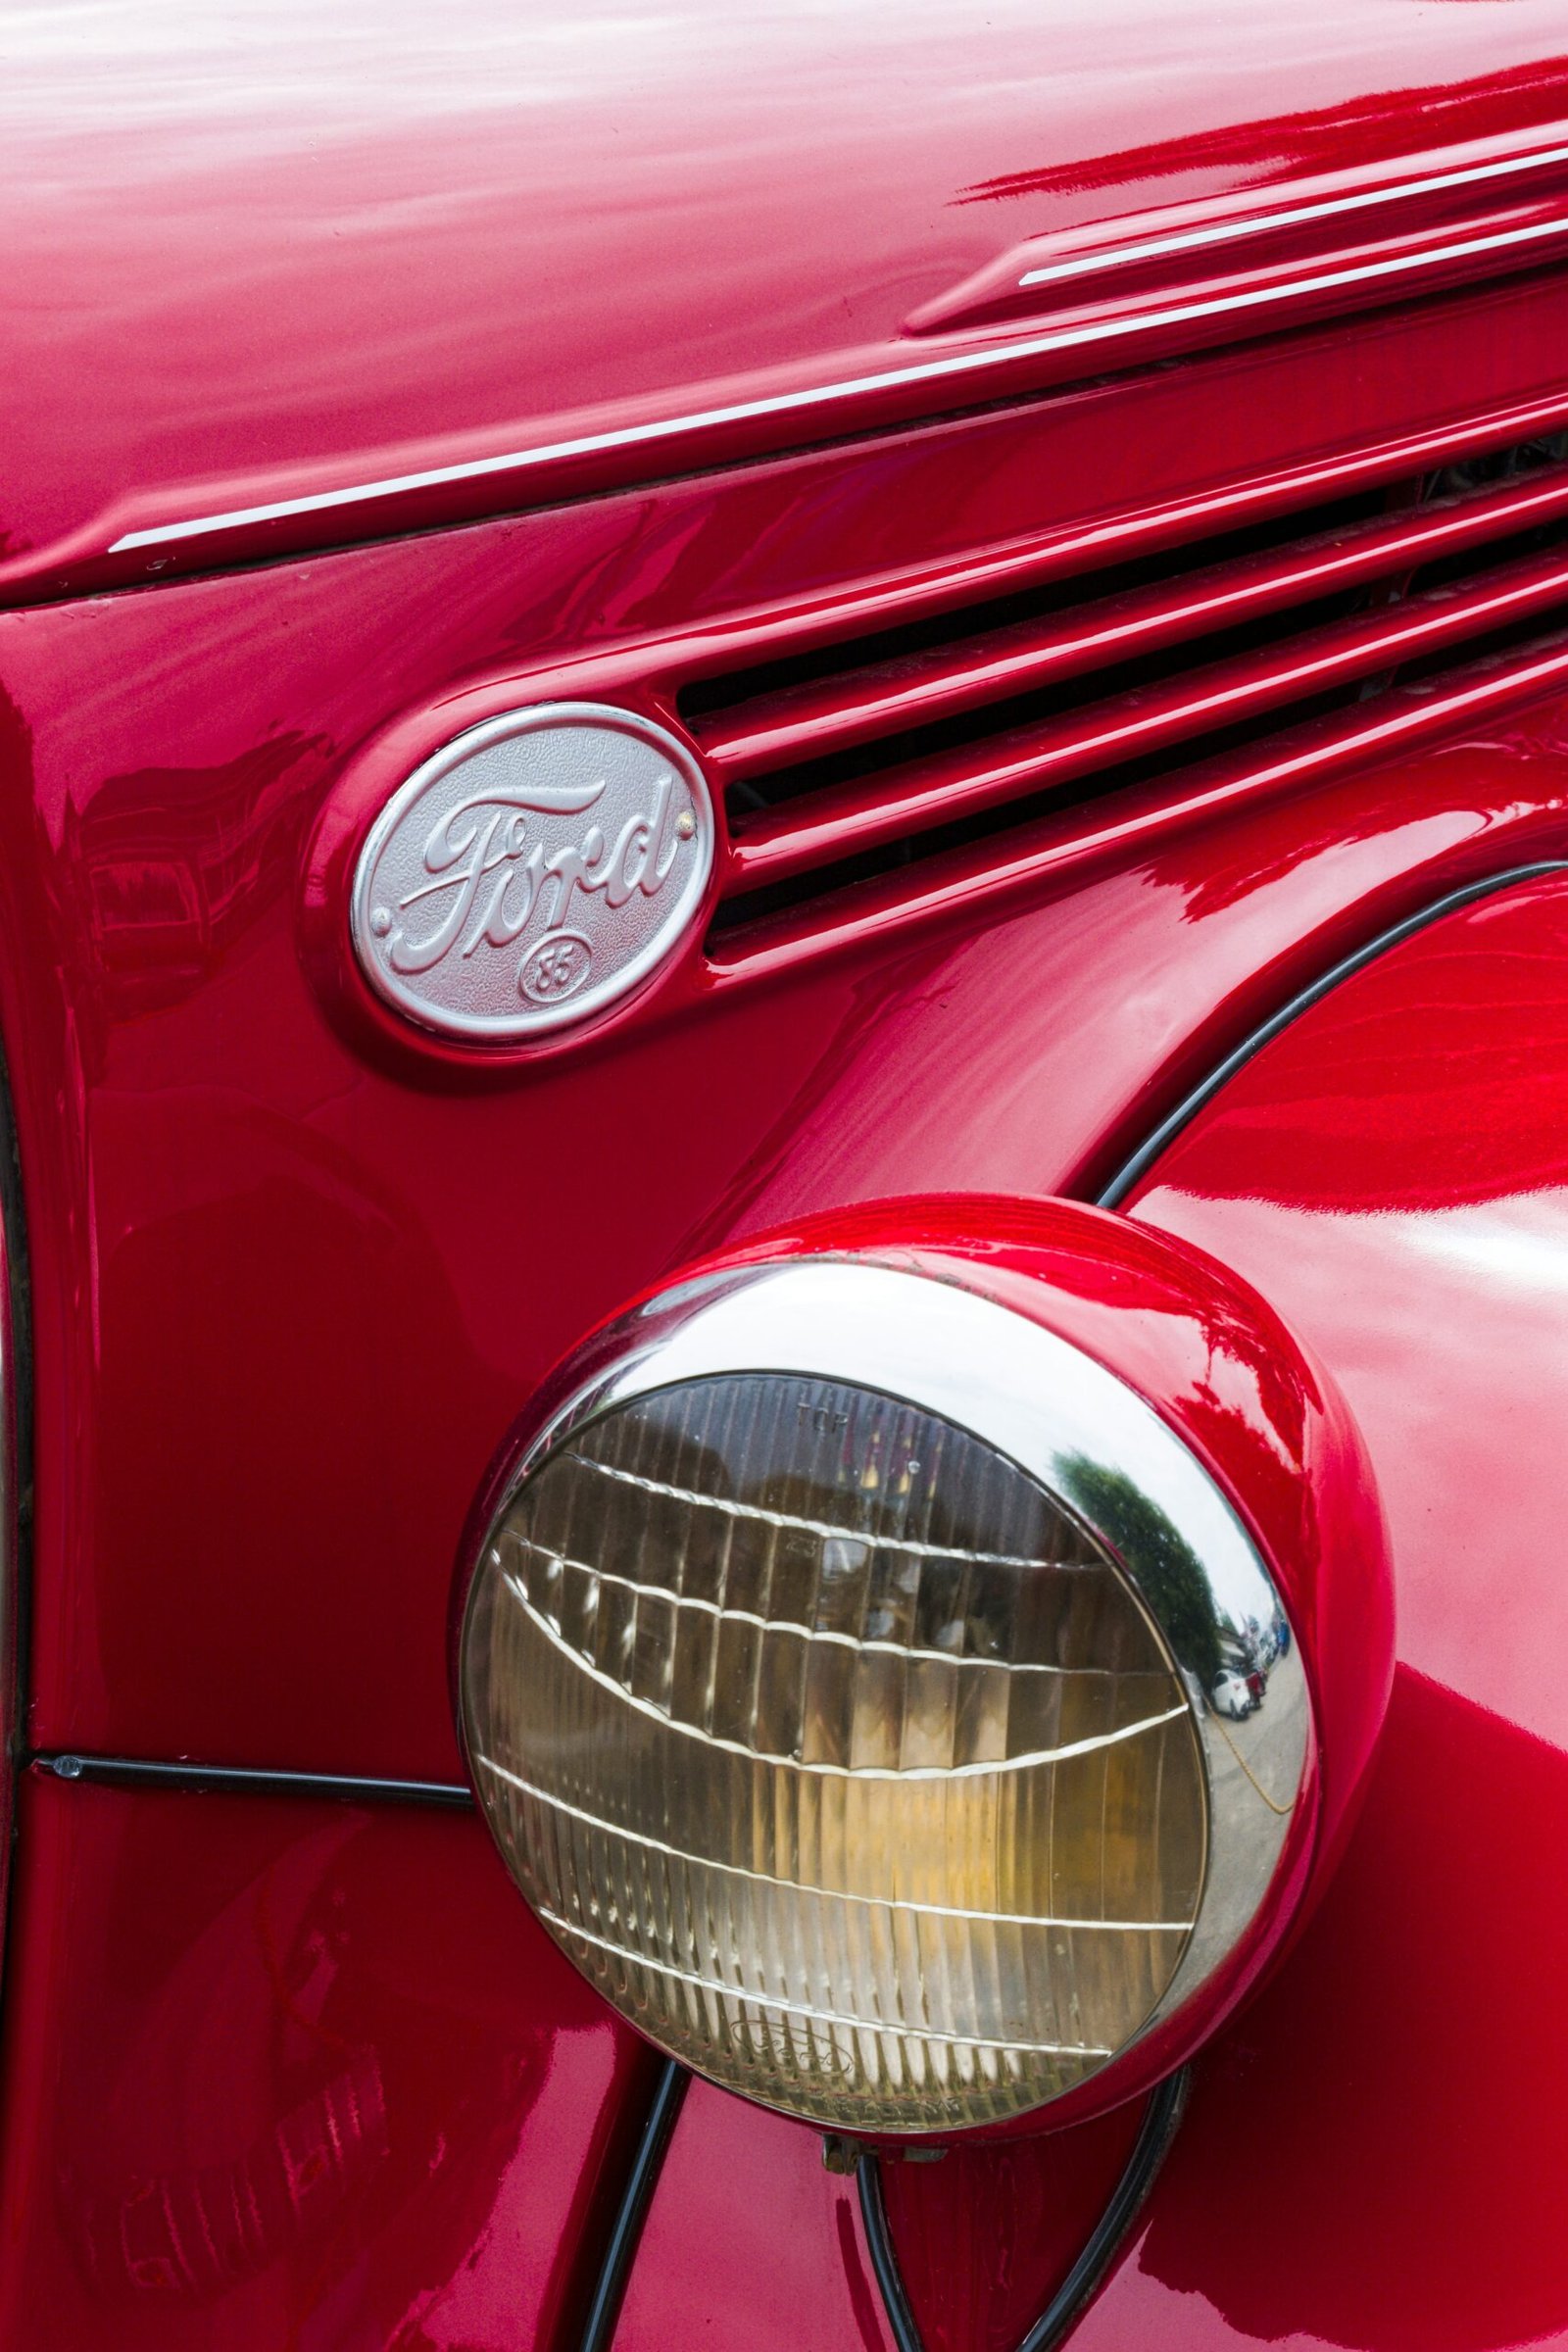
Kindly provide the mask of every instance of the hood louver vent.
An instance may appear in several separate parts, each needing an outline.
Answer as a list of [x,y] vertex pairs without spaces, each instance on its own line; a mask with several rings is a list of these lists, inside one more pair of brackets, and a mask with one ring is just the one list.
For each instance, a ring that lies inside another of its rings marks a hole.
[[1414,687],[1429,673],[1538,639],[1568,618],[1568,432],[1537,439],[1110,569],[1083,572],[684,685],[677,708],[724,793],[732,854],[710,943],[725,957],[744,953],[748,928],[808,919],[810,902],[1022,821],[1219,756],[1246,759],[1248,746],[1346,710]]

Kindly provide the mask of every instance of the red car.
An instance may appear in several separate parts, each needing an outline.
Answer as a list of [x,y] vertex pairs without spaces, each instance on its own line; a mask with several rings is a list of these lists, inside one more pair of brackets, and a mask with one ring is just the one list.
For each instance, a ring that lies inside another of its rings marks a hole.
[[1249,2343],[1443,2352],[1568,2342],[1558,2142],[1568,2068],[1568,1587],[1556,1554],[1568,1492],[1568,46],[1560,5],[1175,6],[412,9],[42,0],[5,23],[7,418],[0,541],[0,1041],[4,1041],[6,1936],[0,2001],[0,2345],[20,2352],[1232,2352]]

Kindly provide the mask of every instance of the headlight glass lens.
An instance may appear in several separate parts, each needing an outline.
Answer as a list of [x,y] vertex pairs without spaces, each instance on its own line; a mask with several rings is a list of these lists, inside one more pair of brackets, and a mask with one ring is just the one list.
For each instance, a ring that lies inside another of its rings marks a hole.
[[1092,2075],[1134,2036],[1170,1984],[1198,1911],[1205,1869],[1206,1783],[1189,1694],[1160,1635],[1120,1570],[1034,1479],[955,1424],[862,1388],[760,1373],[704,1379],[651,1393],[585,1424],[521,1482],[492,1531],[472,1590],[462,1656],[466,1724],[480,1797],[510,1866],[549,1933],[618,2009],[680,2060],[752,2098],[842,2129],[932,2130],[1001,2118],[1037,2106]]

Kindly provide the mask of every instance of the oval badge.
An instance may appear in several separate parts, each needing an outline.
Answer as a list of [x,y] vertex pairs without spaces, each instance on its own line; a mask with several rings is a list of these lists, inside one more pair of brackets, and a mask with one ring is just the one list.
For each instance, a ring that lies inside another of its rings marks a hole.
[[392,797],[366,840],[356,870],[350,917],[357,956],[376,993],[410,1018],[439,1033],[486,1041],[524,1040],[585,1019],[626,996],[673,953],[700,906],[712,864],[715,827],[707,784],[693,755],[658,723],[608,706],[561,703],[510,711],[466,731],[424,762]]

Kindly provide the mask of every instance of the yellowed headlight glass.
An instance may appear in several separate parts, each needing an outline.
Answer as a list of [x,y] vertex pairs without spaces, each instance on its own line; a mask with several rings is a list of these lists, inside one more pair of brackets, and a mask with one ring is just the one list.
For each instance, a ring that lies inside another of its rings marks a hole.
[[1173,1979],[1202,1893],[1206,1818],[1203,1769],[1189,1697],[1162,1640],[1119,1569],[1033,1479],[963,1430],[898,1400],[858,1389],[758,1373],[662,1389],[586,1424],[522,1483],[495,1528],[476,1576],[462,1653],[465,1719],[479,1794],[508,1863],[548,1931],[618,2010],[692,2068],[758,2100],[844,2130],[932,2131],[1006,2117],[1037,2106],[1091,2076],[1134,2037]]

